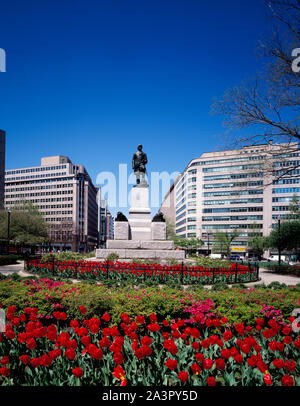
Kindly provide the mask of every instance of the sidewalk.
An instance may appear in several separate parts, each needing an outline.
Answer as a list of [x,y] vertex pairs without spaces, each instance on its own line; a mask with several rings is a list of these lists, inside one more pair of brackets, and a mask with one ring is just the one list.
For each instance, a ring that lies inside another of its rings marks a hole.
[[286,275],[271,273],[262,267],[259,271],[259,276],[261,279],[259,282],[251,283],[251,285],[255,286],[255,284],[262,283],[266,283],[264,284],[268,285],[272,282],[276,281],[281,283],[285,283],[287,285],[295,285],[299,283],[300,283],[300,278],[299,278],[295,276]]
[[14,273],[19,273],[19,272],[24,270],[24,263],[25,262],[21,261],[16,264],[6,265],[4,265],[0,266],[0,273],[6,275]]

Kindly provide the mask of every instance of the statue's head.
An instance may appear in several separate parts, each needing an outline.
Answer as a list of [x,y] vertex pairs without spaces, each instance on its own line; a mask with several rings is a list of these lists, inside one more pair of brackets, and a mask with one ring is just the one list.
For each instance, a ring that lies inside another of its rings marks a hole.
[[140,150],[141,152],[143,147],[142,144],[139,144],[137,148],[138,148],[139,152]]

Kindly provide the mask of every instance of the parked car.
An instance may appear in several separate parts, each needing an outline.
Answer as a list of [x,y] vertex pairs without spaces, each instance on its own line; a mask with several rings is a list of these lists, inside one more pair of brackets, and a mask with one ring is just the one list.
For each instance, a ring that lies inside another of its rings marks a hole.
[[239,255],[231,255],[230,258],[230,260],[234,261],[238,261],[242,259],[241,258]]

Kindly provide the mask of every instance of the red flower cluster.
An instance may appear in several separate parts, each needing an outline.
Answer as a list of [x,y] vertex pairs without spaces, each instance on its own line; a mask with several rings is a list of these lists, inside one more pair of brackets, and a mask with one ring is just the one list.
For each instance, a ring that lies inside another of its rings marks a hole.
[[[44,379],[54,385],[69,383],[74,385],[75,379],[83,379],[86,384],[121,385],[160,384],[185,385],[198,384],[212,386],[230,382],[237,385],[241,384],[237,373],[247,368],[247,380],[254,385],[277,385],[288,386],[295,385],[298,371],[296,362],[300,345],[300,339],[293,331],[290,324],[282,325],[274,320],[255,319],[254,327],[242,323],[228,324],[227,318],[207,317],[204,324],[196,321],[192,325],[180,319],[160,322],[157,314],[152,314],[147,318],[139,315],[134,319],[124,312],[120,316],[120,324],[114,325],[108,312],[99,317],[91,317],[82,321],[66,319],[63,312],[54,312],[55,322],[51,324],[43,324],[37,317],[36,309],[27,307],[17,315],[16,306],[10,306],[7,311],[8,324],[5,332],[0,335],[0,380],[10,379],[15,384],[25,385],[29,384],[42,385]],[[81,306],[79,310],[81,314],[86,314],[86,309]]]
[[90,279],[101,280],[109,278],[128,279],[134,280],[139,279],[145,280],[146,278],[155,279],[162,283],[169,279],[185,281],[185,283],[198,283],[200,280],[209,283],[215,281],[235,282],[236,277],[241,282],[256,280],[256,270],[249,266],[237,264],[232,264],[228,267],[223,267],[210,269],[202,266],[189,266],[175,265],[171,266],[158,264],[132,263],[118,261],[114,262],[77,261],[43,262],[38,259],[33,259],[28,261],[27,268],[32,270],[33,272],[48,271],[50,275],[61,275],[67,277],[75,277],[79,279]]

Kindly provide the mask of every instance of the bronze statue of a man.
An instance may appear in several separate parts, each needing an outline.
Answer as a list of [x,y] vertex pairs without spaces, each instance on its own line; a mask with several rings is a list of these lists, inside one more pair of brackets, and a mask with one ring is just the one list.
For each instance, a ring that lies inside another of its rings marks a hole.
[[144,147],[140,144],[139,143],[137,152],[134,153],[132,161],[132,167],[137,178],[137,185],[142,184],[146,185],[147,184],[145,180],[146,166],[145,166],[148,162],[147,156],[146,153],[144,153],[142,149]]

